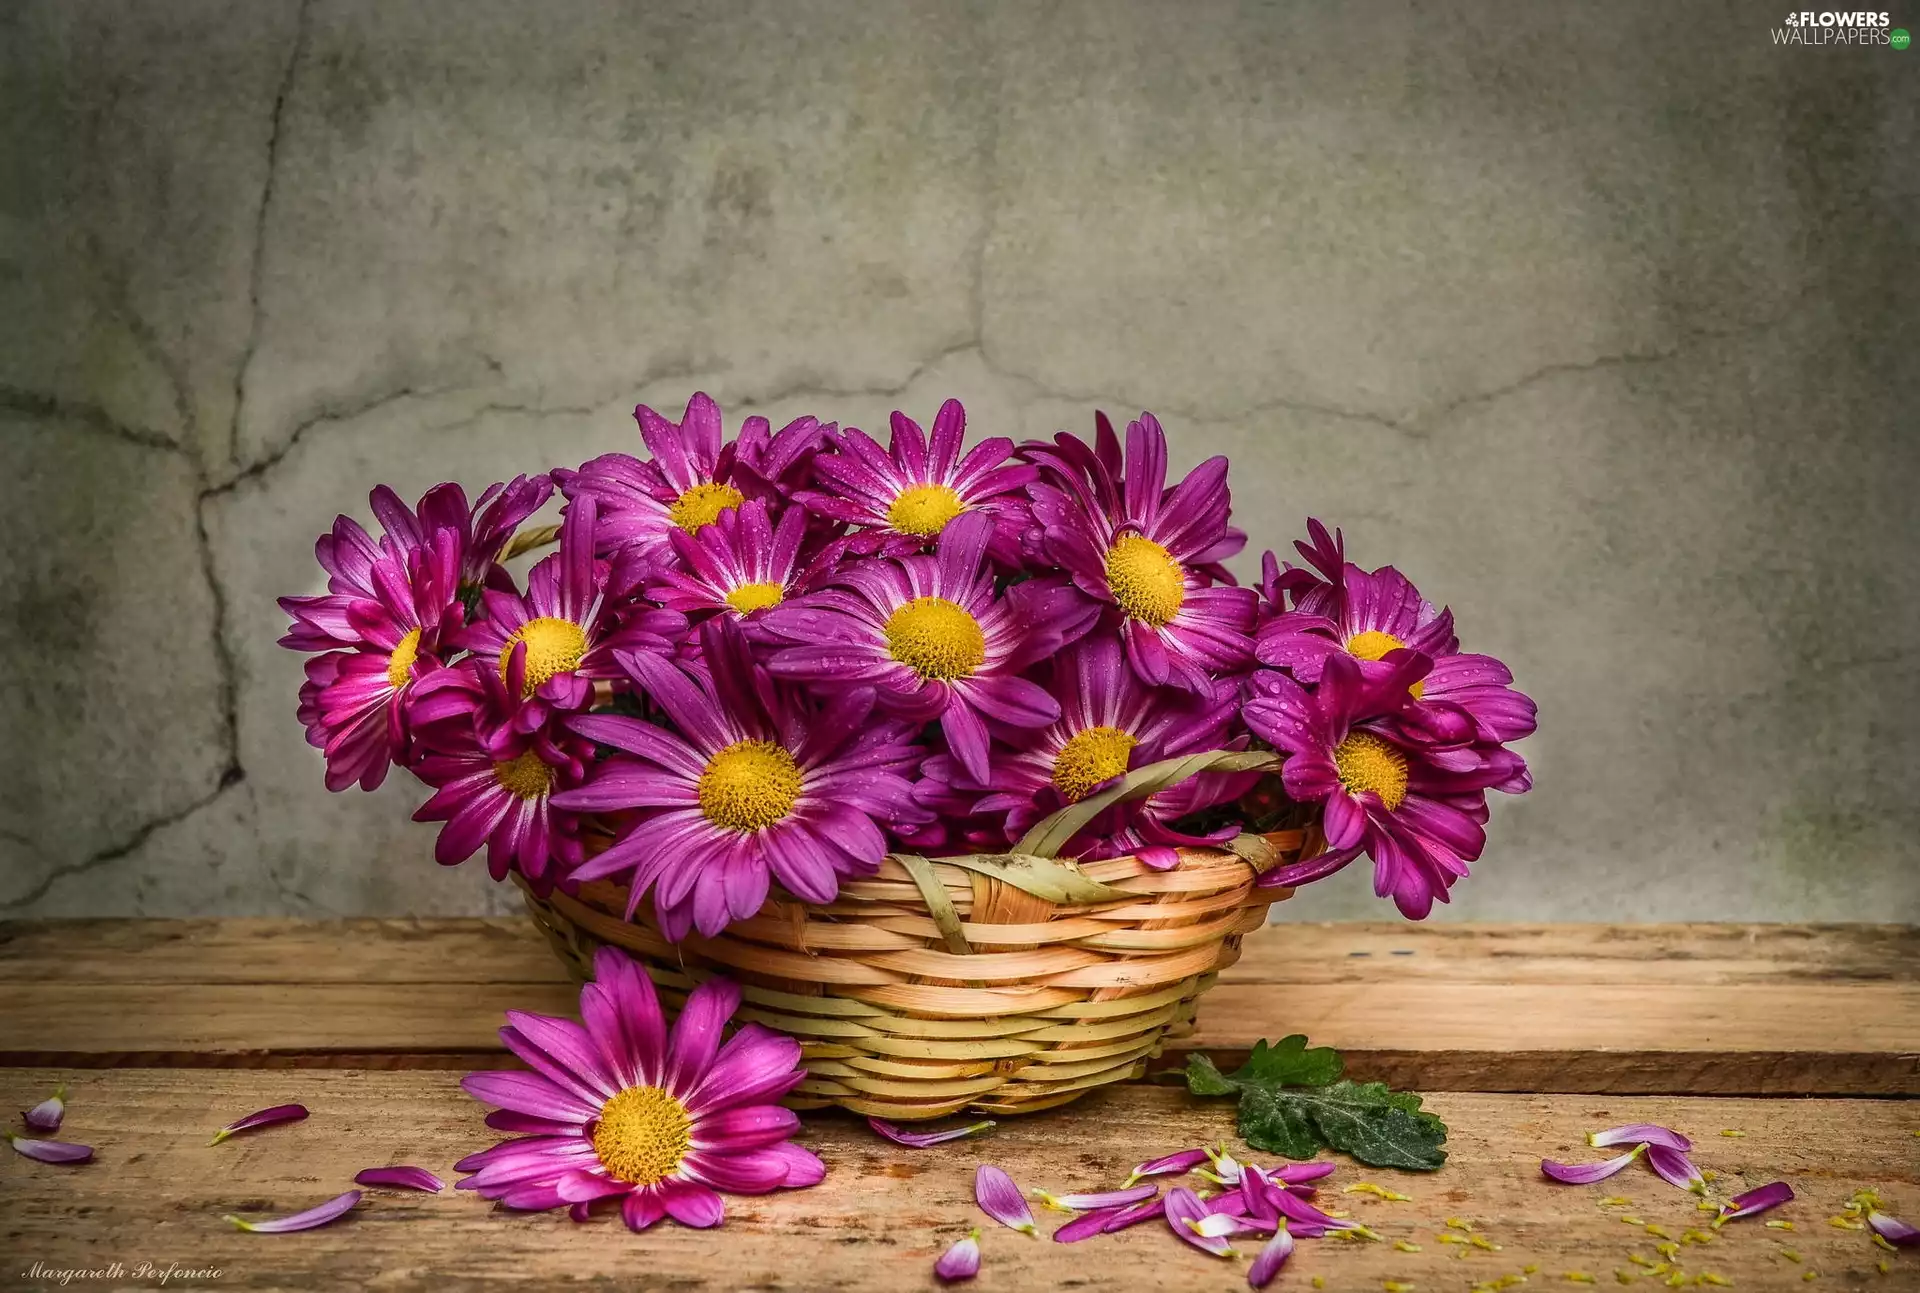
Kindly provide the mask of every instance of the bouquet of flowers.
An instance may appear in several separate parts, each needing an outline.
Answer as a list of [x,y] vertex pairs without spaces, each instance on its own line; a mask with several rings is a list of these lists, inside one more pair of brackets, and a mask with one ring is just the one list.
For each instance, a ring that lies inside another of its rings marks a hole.
[[[1172,484],[1165,435],[1150,413],[1127,425],[1124,442],[1103,415],[1090,442],[1066,433],[1017,446],[1009,438],[978,439],[969,449],[957,401],[941,406],[929,432],[897,412],[886,446],[859,430],[803,417],[778,431],[750,417],[729,442],[714,401],[695,394],[678,424],[644,406],[636,410],[645,457],[612,452],[572,470],[491,487],[472,506],[455,483],[431,488],[413,509],[385,487],[374,490],[378,539],[346,516],[317,541],[327,592],[281,599],[293,622],[282,644],[311,654],[299,703],[309,742],[324,752],[329,790],[378,786],[400,764],[432,790],[416,819],[441,823],[437,861],[458,864],[483,848],[497,880],[513,876],[538,900],[624,885],[624,917],[649,923],[667,945],[737,935],[774,903],[805,904],[844,920],[838,903],[907,858],[949,948],[962,928],[942,894],[929,892],[928,861],[1054,858],[1052,890],[1062,875],[1122,857],[1143,872],[1171,875],[1224,849],[1268,901],[1359,858],[1371,857],[1377,892],[1422,918],[1482,853],[1487,792],[1528,789],[1527,766],[1509,744],[1534,729],[1534,706],[1489,655],[1461,653],[1450,612],[1436,609],[1392,566],[1370,571],[1346,561],[1339,533],[1310,521],[1302,566],[1268,555],[1256,587],[1240,587],[1225,566],[1247,537],[1231,526],[1227,460],[1215,456]],[[1279,826],[1320,822],[1297,861],[1261,847],[1260,835]],[[1125,903],[1134,890],[1072,888],[1071,911]],[[557,541],[521,585],[507,569],[523,553]],[[565,498],[558,527],[525,525],[556,490]]]

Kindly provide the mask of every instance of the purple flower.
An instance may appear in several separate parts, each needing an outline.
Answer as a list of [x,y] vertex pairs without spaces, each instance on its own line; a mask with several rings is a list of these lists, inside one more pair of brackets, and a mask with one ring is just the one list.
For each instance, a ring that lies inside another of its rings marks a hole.
[[647,562],[663,566],[675,560],[668,536],[676,529],[692,536],[753,496],[777,501],[809,463],[826,430],[811,416],[794,421],[775,436],[765,418],[748,418],[736,444],[725,445],[722,412],[706,393],[693,395],[680,423],[672,423],[645,405],[636,407],[635,417],[652,460],[643,462],[625,454],[606,454],[573,471],[555,471],[572,510],[588,497],[598,501],[600,517],[595,533],[601,552],[632,549]]
[[872,688],[882,711],[919,724],[937,718],[957,761],[977,783],[989,777],[989,742],[985,717],[1011,728],[1038,728],[1059,718],[1059,705],[1041,686],[1017,675],[1085,630],[1091,618],[1066,588],[1032,579],[997,597],[985,557],[994,522],[982,513],[966,513],[946,525],[936,555],[866,562],[841,574],[839,584],[769,612],[764,627],[787,645],[768,661],[773,675],[837,689]]
[[614,845],[572,873],[576,882],[631,872],[630,914],[650,891],[662,932],[676,942],[694,927],[707,937],[761,909],[773,878],[804,902],[832,902],[843,876],[873,872],[887,849],[882,824],[916,812],[906,774],[925,754],[907,723],[868,720],[875,701],[870,687],[845,691],[818,708],[796,692],[770,685],[750,660],[744,635],[731,620],[716,619],[703,626],[700,641],[709,676],[689,676],[661,657],[621,654],[621,664],[674,724],[674,730],[626,716],[581,716],[571,720],[572,730],[623,753],[600,764],[585,786],[553,795],[552,804],[570,811],[647,810]]
[[468,1074],[461,1085],[474,1098],[499,1109],[488,1124],[524,1134],[463,1159],[455,1168],[468,1176],[457,1185],[512,1209],[541,1211],[570,1205],[575,1221],[587,1219],[582,1204],[619,1197],[624,1221],[637,1232],[667,1216],[695,1229],[716,1226],[725,1218],[721,1193],[754,1195],[817,1184],[825,1174],[819,1158],[789,1140],[799,1126],[797,1115],[775,1103],[804,1077],[798,1043],[751,1022],[722,1044],[723,1031],[739,1004],[739,989],[725,979],[708,979],[693,990],[672,1029],[665,1023],[653,985],[644,972],[617,949],[603,947],[595,958],[595,979],[580,991],[581,1022],[511,1011],[501,1040],[533,1070]]
[[[1133,767],[1182,754],[1227,746],[1226,732],[1239,706],[1232,687],[1208,697],[1145,685],[1123,664],[1121,647],[1112,637],[1085,637],[1053,659],[1043,675],[1060,708],[1060,718],[1039,732],[994,728],[1004,744],[994,752],[988,794],[972,806],[975,813],[1005,815],[1005,837],[1016,840],[1043,817],[1100,789]],[[1130,804],[1116,805],[1098,817],[1067,851],[1077,857],[1099,858],[1217,843],[1239,829],[1232,824],[1209,836],[1189,836],[1172,829],[1178,818],[1239,796],[1257,779],[1253,776],[1205,774]]]
[[435,792],[413,815],[413,821],[446,823],[435,842],[435,860],[444,866],[458,865],[485,844],[489,873],[497,882],[516,870],[542,891],[551,884],[548,865],[557,859],[563,871],[580,863],[584,856],[579,815],[553,807],[555,789],[581,783],[593,751],[589,740],[546,727],[525,736],[512,732],[509,724],[496,725],[505,735],[491,751],[480,743],[480,725],[469,722],[426,726],[420,739],[427,748],[411,770]]
[[781,513],[777,526],[770,523],[767,503],[757,499],[722,513],[714,523],[691,536],[676,528],[667,536],[680,568],[660,571],[647,586],[647,595],[665,608],[691,616],[716,613],[739,617],[751,628],[763,612],[811,589],[830,566],[838,548],[831,546],[807,559],[808,515],[801,507],[788,507]]
[[1128,425],[1124,478],[1116,477],[1114,461],[1063,432],[1052,447],[1031,444],[1024,450],[1049,476],[1029,487],[1035,523],[1042,529],[1044,550],[1088,597],[1117,609],[1115,621],[1131,667],[1147,682],[1210,694],[1212,674],[1240,669],[1250,659],[1256,600],[1252,591],[1214,585],[1208,569],[1236,551],[1245,538],[1228,530],[1227,460],[1210,458],[1169,491],[1166,487],[1167,450],[1164,432],[1151,413]]
[[1264,873],[1262,884],[1293,885],[1330,875],[1364,852],[1375,861],[1375,893],[1392,897],[1404,916],[1424,919],[1435,900],[1445,901],[1452,882],[1466,875],[1484,846],[1485,788],[1511,778],[1524,766],[1516,755],[1495,747],[1442,767],[1431,751],[1369,720],[1405,705],[1407,688],[1425,674],[1428,658],[1412,651],[1396,651],[1385,658],[1390,670],[1368,679],[1349,655],[1332,655],[1313,694],[1284,674],[1262,670],[1251,678],[1252,697],[1242,710],[1249,728],[1287,756],[1281,777],[1288,796],[1300,803],[1323,803],[1327,853]]
[[914,421],[896,410],[891,417],[891,445],[885,450],[867,434],[851,427],[833,436],[835,451],[813,459],[818,488],[800,491],[795,497],[816,514],[867,529],[854,540],[854,551],[903,555],[923,549],[941,534],[948,523],[964,512],[982,511],[994,520],[992,552],[1004,565],[1018,565],[1020,538],[1029,520],[1022,489],[1040,475],[1036,466],[1007,462],[1015,446],[1006,438],[987,438],[962,457],[966,413],[959,401],[950,399],[941,406],[932,426],[931,443]]

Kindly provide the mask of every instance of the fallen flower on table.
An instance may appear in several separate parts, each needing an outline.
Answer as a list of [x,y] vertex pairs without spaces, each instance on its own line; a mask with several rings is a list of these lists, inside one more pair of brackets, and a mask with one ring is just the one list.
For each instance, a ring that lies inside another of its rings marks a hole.
[[209,1142],[209,1147],[216,1146],[232,1136],[241,1132],[286,1122],[305,1120],[310,1112],[302,1105],[295,1103],[266,1108],[245,1116],[219,1129]]
[[978,1274],[981,1261],[979,1242],[980,1230],[974,1229],[968,1235],[957,1241],[934,1263],[934,1274],[943,1281],[955,1282],[972,1279]]
[[1794,1199],[1795,1195],[1791,1187],[1783,1181],[1776,1181],[1734,1197],[1721,1211],[1711,1224],[1716,1231],[1727,1222],[1752,1216]]
[[353,1179],[360,1185],[409,1189],[438,1194],[445,1189],[445,1184],[437,1175],[421,1167],[405,1165],[363,1169]]
[[1920,1229],[1892,1216],[1870,1208],[1866,1214],[1866,1223],[1878,1237],[1897,1247],[1913,1247],[1920,1244]]
[[1629,1166],[1646,1151],[1646,1145],[1637,1145],[1627,1153],[1609,1160],[1580,1164],[1565,1164],[1546,1159],[1541,1160],[1541,1172],[1549,1178],[1562,1183],[1579,1185],[1590,1184],[1609,1178]]
[[1211,1158],[1209,1148],[1201,1147],[1175,1153],[1137,1165],[1123,1183],[1122,1188],[1130,1187],[1144,1177],[1173,1174],[1186,1174]]
[[1199,1222],[1209,1214],[1206,1206],[1193,1191],[1184,1187],[1176,1187],[1168,1193],[1165,1202],[1165,1215],[1170,1229],[1185,1242],[1216,1257],[1228,1258],[1238,1255],[1224,1237],[1210,1237],[1200,1234],[1196,1228]]
[[1246,1280],[1252,1288],[1262,1289],[1274,1279],[1295,1249],[1295,1240],[1283,1223],[1273,1236],[1262,1248],[1249,1267]]
[[[546,1210],[618,1197],[629,1229],[643,1231],[666,1216],[695,1229],[717,1226],[726,1214],[721,1193],[755,1195],[818,1184],[826,1170],[817,1156],[788,1139],[800,1127],[796,1114],[774,1103],[804,1078],[798,1042],[751,1022],[722,1044],[723,1031],[740,1004],[739,988],[725,978],[710,978],[692,990],[675,1024],[667,1027],[652,981],[621,950],[603,947],[594,958],[595,979],[580,990],[581,1023],[511,1010],[500,1035],[509,1050],[535,1070],[470,1073],[460,1084],[473,1098],[498,1107],[487,1125],[524,1134],[462,1159],[455,1170],[472,1174],[457,1184],[514,1210]],[[573,1206],[570,1215],[584,1221],[589,1211]]]
[[1116,1209],[1126,1207],[1154,1197],[1158,1192],[1158,1185],[1142,1184],[1136,1186],[1103,1192],[1061,1195],[1057,1196],[1043,1190],[1034,1190],[1034,1194],[1048,1210],[1082,1212],[1099,1209]]
[[1706,1179],[1685,1153],[1659,1143],[1649,1143],[1646,1147],[1648,1162],[1653,1171],[1669,1184],[1696,1193],[1705,1193]]
[[64,1113],[64,1097],[66,1089],[63,1083],[49,1098],[22,1114],[24,1124],[30,1131],[48,1133],[59,1130]]
[[10,1133],[8,1139],[13,1149],[25,1157],[50,1164],[75,1165],[91,1161],[94,1152],[92,1147],[73,1143],[31,1138]]
[[924,1148],[982,1134],[998,1125],[992,1120],[983,1120],[962,1127],[932,1132],[914,1132],[905,1130],[876,1117],[867,1117],[868,1125],[875,1133],[895,1143],[912,1148]]
[[240,1230],[257,1233],[284,1233],[311,1229],[326,1225],[350,1211],[361,1199],[362,1191],[350,1190],[320,1205],[288,1216],[257,1221],[249,1221],[233,1214],[226,1214],[222,1217]]
[[975,1189],[976,1202],[985,1214],[1002,1225],[1033,1237],[1037,1237],[1037,1228],[1030,1209],[1019,1188],[1005,1171],[991,1164],[981,1164],[976,1168]]
[[1661,1145],[1684,1153],[1692,1150],[1693,1146],[1689,1138],[1672,1129],[1655,1124],[1627,1124],[1587,1135],[1589,1146],[1600,1148],[1631,1144]]

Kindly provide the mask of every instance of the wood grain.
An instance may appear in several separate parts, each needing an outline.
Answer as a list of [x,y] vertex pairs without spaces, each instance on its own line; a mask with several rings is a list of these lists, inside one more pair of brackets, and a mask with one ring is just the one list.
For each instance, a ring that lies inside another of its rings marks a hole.
[[[1198,1032],[1170,1043],[1166,1064],[1197,1048],[1231,1061],[1258,1039],[1298,1031],[1344,1051],[1354,1072],[1424,1089],[1551,1092],[1920,1095],[1920,929],[1890,926],[1416,926],[1384,924],[1279,924],[1248,937],[1244,956],[1203,1001]],[[495,1034],[505,1007],[570,1013],[574,994],[560,965],[524,919],[306,922],[279,920],[12,922],[0,926],[0,1062],[20,1064],[399,1068],[469,1067],[500,1051]]]
[[[1113,1184],[1134,1162],[1231,1133],[1228,1107],[1157,1087],[1113,1088],[1072,1109],[1003,1122],[988,1138],[918,1152],[882,1142],[849,1117],[810,1115],[803,1137],[830,1165],[827,1182],[813,1190],[731,1201],[727,1227],[711,1234],[666,1227],[636,1238],[610,1216],[577,1227],[560,1215],[508,1215],[463,1192],[426,1196],[374,1189],[354,1213],[328,1229],[286,1236],[240,1234],[219,1221],[223,1212],[285,1213],[336,1195],[365,1166],[413,1162],[453,1179],[452,1161],[497,1139],[451,1073],[79,1071],[0,1070],[0,1108],[22,1108],[60,1079],[71,1084],[66,1135],[97,1146],[98,1161],[73,1169],[9,1158],[0,1168],[0,1279],[24,1287],[55,1287],[57,1276],[22,1278],[37,1262],[53,1271],[114,1263],[220,1269],[220,1276],[185,1283],[215,1289],[523,1285],[637,1289],[897,1290],[935,1287],[929,1267],[943,1247],[975,1225],[984,1226],[981,1289],[1243,1289],[1244,1262],[1222,1263],[1181,1244],[1158,1222],[1072,1247],[1028,1239],[985,1222],[970,1198],[975,1163],[1001,1162],[1029,1189]],[[1795,1222],[1792,1233],[1736,1223],[1709,1245],[1681,1250],[1686,1274],[1717,1273],[1741,1288],[1799,1288],[1804,1270],[1820,1272],[1815,1288],[1912,1288],[1920,1278],[1920,1253],[1895,1257],[1825,1222],[1856,1188],[1877,1187],[1896,1214],[1920,1214],[1920,1106],[1913,1103],[1440,1094],[1429,1102],[1452,1126],[1450,1163],[1433,1176],[1378,1172],[1341,1160],[1326,1200],[1366,1221],[1386,1242],[1305,1241],[1277,1288],[1379,1289],[1390,1278],[1430,1293],[1531,1270],[1529,1284],[1568,1287],[1566,1272],[1591,1273],[1609,1288],[1634,1253],[1656,1262],[1655,1238],[1619,1219],[1625,1213],[1680,1234],[1702,1221],[1691,1197],[1637,1168],[1595,1188],[1553,1186],[1537,1174],[1540,1157],[1586,1159],[1583,1131],[1621,1121],[1656,1121],[1688,1130],[1722,1194],[1785,1178],[1802,1197],[1772,1215]],[[210,1130],[244,1111],[297,1099],[313,1117],[207,1148]],[[1438,1243],[1446,1217],[1470,1218],[1498,1252]],[[1411,1194],[1411,1203],[1337,1192],[1363,1179]],[[1631,1209],[1600,1206],[1609,1194],[1632,1199]]]

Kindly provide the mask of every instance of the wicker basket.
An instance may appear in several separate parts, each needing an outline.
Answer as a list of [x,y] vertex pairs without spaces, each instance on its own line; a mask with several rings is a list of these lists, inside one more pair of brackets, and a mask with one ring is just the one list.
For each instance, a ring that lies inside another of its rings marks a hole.
[[629,923],[626,886],[604,881],[526,899],[532,914],[577,976],[585,977],[598,946],[623,947],[647,969],[673,1011],[700,979],[722,972],[741,985],[741,1015],[798,1038],[808,1075],[787,1100],[795,1108],[837,1107],[898,1120],[928,1119],[968,1109],[1001,1115],[1065,1104],[1094,1087],[1139,1076],[1167,1038],[1191,1031],[1197,999],[1238,956],[1241,941],[1291,889],[1256,887],[1254,862],[1292,862],[1322,847],[1317,821],[1299,827],[1235,841],[1235,849],[1186,849],[1177,868],[1157,872],[1130,856],[1077,865],[1027,853],[946,860],[890,855],[875,876],[845,883],[831,905],[807,904],[777,891],[757,915],[712,938],[663,939],[645,902]]

